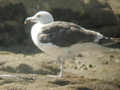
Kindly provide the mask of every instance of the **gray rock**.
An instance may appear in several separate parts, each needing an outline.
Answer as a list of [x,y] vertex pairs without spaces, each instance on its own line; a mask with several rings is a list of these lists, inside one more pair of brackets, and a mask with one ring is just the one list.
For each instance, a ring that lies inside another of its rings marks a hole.
[[[55,19],[55,20],[59,20],[73,22],[82,26],[95,30],[104,34],[108,36],[111,36],[111,32],[114,36],[118,36],[120,35],[119,28],[118,29],[120,19],[119,14],[120,16],[119,4],[117,3],[120,3],[118,0],[112,0],[108,1],[104,0],[75,0],[77,1],[71,0],[67,1],[67,0],[27,0],[1,0],[0,3],[0,45],[18,44],[22,44],[28,40],[28,42],[31,42],[29,35],[26,35],[25,30],[26,26],[23,25],[24,19],[28,16],[30,16],[41,10],[47,10],[52,13]],[[117,29],[113,28],[112,30],[111,26],[114,27],[118,28]],[[104,30],[104,27],[108,27],[107,29],[105,28]],[[116,6],[117,4],[117,8]],[[110,30],[109,28],[110,26]]]

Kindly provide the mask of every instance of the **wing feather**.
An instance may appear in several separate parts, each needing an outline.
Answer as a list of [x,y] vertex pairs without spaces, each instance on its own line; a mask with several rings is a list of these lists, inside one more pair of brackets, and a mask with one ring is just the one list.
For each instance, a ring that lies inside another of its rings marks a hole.
[[59,21],[55,22],[45,25],[46,26],[41,29],[43,30],[42,34],[39,35],[39,38],[40,42],[45,43],[52,43],[59,46],[63,47],[70,46],[76,43],[91,42],[95,41],[96,37],[98,36],[98,32],[87,30],[81,27],[80,26],[73,23],[65,22],[64,22]]

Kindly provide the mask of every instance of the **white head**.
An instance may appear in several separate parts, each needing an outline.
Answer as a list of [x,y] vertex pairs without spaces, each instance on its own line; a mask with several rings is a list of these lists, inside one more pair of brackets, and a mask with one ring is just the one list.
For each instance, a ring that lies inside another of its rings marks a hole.
[[53,17],[49,12],[45,11],[41,11],[37,12],[34,16],[26,18],[25,20],[25,24],[29,22],[37,23],[46,24],[50,23],[54,21]]

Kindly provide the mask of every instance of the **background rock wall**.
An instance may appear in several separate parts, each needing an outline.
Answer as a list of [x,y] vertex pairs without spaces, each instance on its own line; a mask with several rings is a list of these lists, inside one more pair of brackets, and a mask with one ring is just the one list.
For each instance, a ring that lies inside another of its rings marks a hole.
[[47,10],[52,13],[56,21],[57,20],[61,20],[73,22],[80,25],[85,27],[102,33],[103,34],[107,36],[120,37],[120,24],[119,26],[120,18],[120,1],[118,0],[0,0],[0,45],[7,46],[15,44],[22,44],[31,42],[29,33],[27,33],[25,32],[28,26],[24,25],[24,19],[28,16],[30,16],[41,10]]

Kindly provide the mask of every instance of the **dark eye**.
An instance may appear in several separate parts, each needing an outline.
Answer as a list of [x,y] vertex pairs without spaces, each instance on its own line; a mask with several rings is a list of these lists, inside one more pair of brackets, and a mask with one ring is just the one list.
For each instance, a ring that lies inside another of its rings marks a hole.
[[42,16],[41,15],[37,15],[38,18]]

